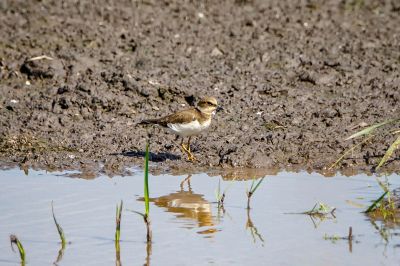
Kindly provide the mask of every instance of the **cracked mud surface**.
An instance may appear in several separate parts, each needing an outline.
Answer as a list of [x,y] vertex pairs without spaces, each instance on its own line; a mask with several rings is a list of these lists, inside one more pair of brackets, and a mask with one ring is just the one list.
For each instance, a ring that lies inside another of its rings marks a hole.
[[[68,1],[1,1],[0,7],[0,156],[3,167],[15,164],[25,167],[52,169],[79,169],[90,173],[123,174],[130,165],[142,165],[145,142],[150,137],[152,156],[156,168],[167,171],[175,168],[179,171],[215,168],[288,168],[322,171],[359,140],[345,141],[346,137],[368,125],[399,117],[400,85],[400,6],[397,1],[313,1],[214,1],[210,2],[150,1],[92,1],[95,3]],[[188,107],[205,95],[216,96],[224,110],[216,115],[209,131],[194,139],[192,148],[199,161],[194,164],[186,162],[173,135],[158,128],[145,128],[135,124],[143,119],[157,117]],[[396,136],[385,137],[378,135],[371,143],[360,147],[338,165],[338,169],[372,170]],[[400,166],[398,150],[386,168],[399,172]],[[43,55],[51,58],[34,58]]]

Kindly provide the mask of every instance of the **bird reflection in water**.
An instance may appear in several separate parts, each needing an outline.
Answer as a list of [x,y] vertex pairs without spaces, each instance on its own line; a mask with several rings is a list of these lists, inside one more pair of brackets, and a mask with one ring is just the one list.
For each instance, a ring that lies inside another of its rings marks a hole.
[[[176,217],[180,219],[184,219],[188,221],[196,221],[196,223],[185,224],[185,228],[191,229],[197,227],[211,227],[215,225],[212,213],[211,203],[204,199],[202,194],[193,193],[190,182],[191,175],[190,175],[182,181],[180,185],[180,190],[176,192],[163,196],[156,198],[150,199],[156,206],[166,208],[166,211],[176,214]],[[210,235],[218,231],[214,228],[208,228],[208,229],[198,232],[200,234]],[[187,183],[187,190],[185,190],[185,183]]]

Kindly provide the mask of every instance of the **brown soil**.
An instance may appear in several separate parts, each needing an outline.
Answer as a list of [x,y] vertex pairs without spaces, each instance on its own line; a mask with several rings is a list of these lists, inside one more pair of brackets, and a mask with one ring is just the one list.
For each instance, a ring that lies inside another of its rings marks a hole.
[[[142,165],[145,143],[150,137],[152,157],[159,169],[187,171],[212,167],[234,167],[291,168],[323,171],[340,156],[343,151],[358,142],[343,140],[364,126],[399,117],[400,85],[400,1],[357,0],[301,1],[177,1],[140,0],[136,1],[25,1],[6,0],[0,2],[0,141],[2,166],[10,164],[47,169],[81,169],[86,172],[123,173],[129,165]],[[225,110],[217,114],[209,131],[195,139],[192,147],[198,160],[195,164],[185,161],[174,136],[158,128],[144,128],[135,124],[142,119],[157,117],[192,105],[203,95],[216,96]],[[339,167],[357,171],[373,169],[388,147],[395,140],[394,136],[378,136],[343,160]],[[399,172],[400,160],[398,151],[386,168]],[[34,58],[43,54],[51,58]]]

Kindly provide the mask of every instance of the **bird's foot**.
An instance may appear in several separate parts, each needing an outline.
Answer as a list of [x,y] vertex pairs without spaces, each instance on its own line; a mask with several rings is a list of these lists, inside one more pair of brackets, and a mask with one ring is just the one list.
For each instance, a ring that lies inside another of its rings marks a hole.
[[197,160],[196,159],[195,156],[191,153],[190,146],[188,146],[188,147],[184,144],[181,145],[183,151],[187,154],[188,158],[187,157],[188,161],[189,161],[193,162]]
[[188,160],[192,162],[193,162],[197,160],[195,156],[189,151],[188,154]]

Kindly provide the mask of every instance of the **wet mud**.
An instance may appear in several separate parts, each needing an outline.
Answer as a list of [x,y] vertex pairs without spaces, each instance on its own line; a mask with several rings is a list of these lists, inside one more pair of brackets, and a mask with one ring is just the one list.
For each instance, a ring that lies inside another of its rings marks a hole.
[[[0,156],[4,168],[8,164],[45,169],[80,169],[91,176],[97,173],[124,174],[128,166],[142,165],[146,139],[151,141],[151,158],[156,168],[166,171],[177,171],[215,168],[290,168],[324,172],[346,149],[360,141],[344,139],[368,125],[399,117],[400,85],[400,4],[396,1],[230,1],[6,1],[0,2]],[[211,128],[192,142],[192,149],[199,160],[195,163],[187,162],[179,147],[180,140],[162,129],[138,126],[138,122],[146,118],[155,118],[193,105],[204,95],[215,96],[223,108],[214,118]],[[343,160],[336,169],[364,170],[371,171],[395,139],[395,135],[378,135]],[[398,150],[384,170],[400,171]]]

